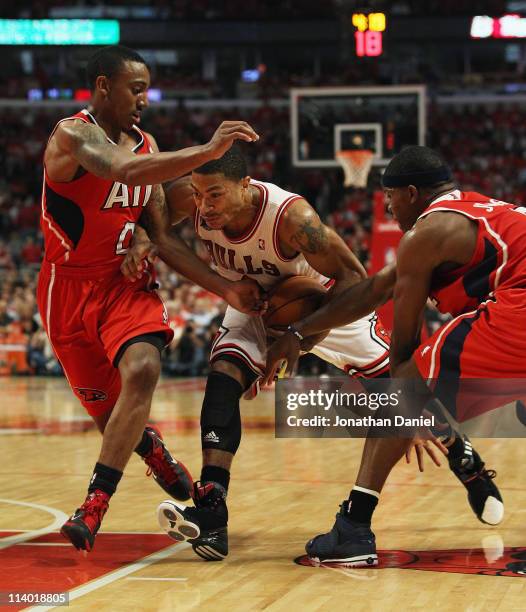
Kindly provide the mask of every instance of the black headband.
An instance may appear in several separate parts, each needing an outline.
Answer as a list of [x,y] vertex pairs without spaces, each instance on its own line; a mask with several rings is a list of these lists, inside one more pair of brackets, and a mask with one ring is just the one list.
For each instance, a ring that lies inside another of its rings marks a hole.
[[385,187],[404,187],[409,185],[413,185],[417,187],[431,186],[441,182],[447,181],[453,179],[449,167],[445,165],[429,171],[387,175],[385,173],[382,177],[382,185]]

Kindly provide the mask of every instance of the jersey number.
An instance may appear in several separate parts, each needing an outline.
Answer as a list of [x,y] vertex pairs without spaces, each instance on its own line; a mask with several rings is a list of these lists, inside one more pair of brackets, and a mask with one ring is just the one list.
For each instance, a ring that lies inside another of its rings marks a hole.
[[119,236],[116,247],[116,255],[124,255],[126,254],[131,240],[134,233],[134,229],[136,224],[132,222],[126,222]]

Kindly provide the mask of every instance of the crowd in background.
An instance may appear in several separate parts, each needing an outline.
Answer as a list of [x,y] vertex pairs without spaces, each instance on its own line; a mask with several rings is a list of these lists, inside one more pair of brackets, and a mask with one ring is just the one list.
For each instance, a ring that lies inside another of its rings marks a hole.
[[[20,17],[36,19],[54,17],[71,17],[74,10],[75,16],[98,17],[107,17],[196,20],[273,20],[298,18],[305,19],[317,19],[331,17],[346,10],[356,10],[387,11],[395,15],[441,15],[446,16],[470,14],[473,10],[473,0],[428,0],[424,3],[418,0],[327,0],[318,3],[301,0],[269,0],[262,2],[255,0],[148,0],[103,0],[78,0],[74,3],[63,0],[34,0],[30,3],[14,4],[4,9],[5,17],[15,18]],[[478,14],[503,14],[507,7],[506,0],[478,0],[477,5]]]
[[[42,239],[38,228],[42,174],[41,157],[48,135],[57,119],[67,114],[65,110],[40,108],[32,112],[10,108],[1,110],[2,130],[0,134],[0,371],[5,373],[7,348],[18,357],[10,361],[17,371],[44,374],[59,374],[60,370],[40,322],[35,303],[36,277],[42,252]],[[248,120],[262,136],[260,143],[245,147],[252,177],[265,181],[275,182],[285,189],[302,194],[319,212],[367,266],[370,246],[372,188],[361,190],[344,190],[340,170],[299,170],[291,167],[289,114],[287,110],[264,106],[257,109],[205,110],[149,110],[143,126],[155,135],[162,150],[176,149],[207,141],[223,119],[235,117]],[[522,204],[526,204],[526,112],[518,106],[481,107],[443,106],[430,107],[428,143],[442,152],[453,168],[460,185],[467,190],[477,190],[497,198]],[[198,375],[206,372],[208,348],[221,320],[225,305],[215,297],[194,286],[161,264],[159,268],[161,290],[176,337],[165,357],[164,372],[176,375]],[[183,225],[181,229],[184,238],[198,248],[190,225]],[[306,367],[319,372],[320,364],[312,362]]]

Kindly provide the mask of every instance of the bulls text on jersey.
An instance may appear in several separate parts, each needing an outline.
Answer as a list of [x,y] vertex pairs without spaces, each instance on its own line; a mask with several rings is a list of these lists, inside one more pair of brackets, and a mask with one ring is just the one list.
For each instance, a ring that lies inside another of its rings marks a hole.
[[263,259],[258,263],[254,262],[253,255],[244,255],[242,258],[236,255],[236,251],[231,248],[227,248],[210,240],[202,240],[205,246],[215,267],[221,267],[226,270],[230,270],[240,274],[253,275],[260,275],[265,274],[270,276],[279,277],[281,273],[277,266],[273,263]]

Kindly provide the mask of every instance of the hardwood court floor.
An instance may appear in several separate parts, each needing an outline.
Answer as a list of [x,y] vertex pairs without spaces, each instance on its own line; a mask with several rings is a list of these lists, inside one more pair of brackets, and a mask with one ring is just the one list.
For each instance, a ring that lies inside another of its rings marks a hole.
[[[61,523],[83,500],[87,483],[99,450],[100,439],[62,379],[1,379],[0,442],[3,457],[0,467],[0,591],[69,591],[74,610],[287,610],[375,610],[380,609],[523,610],[526,605],[526,578],[450,573],[454,570],[495,573],[507,565],[501,547],[526,547],[526,487],[523,468],[526,451],[523,439],[474,441],[491,468],[498,470],[498,481],[506,503],[506,519],[496,529],[480,524],[470,512],[463,489],[446,469],[428,465],[424,474],[405,464],[397,466],[384,493],[373,523],[380,551],[419,551],[420,565],[433,571],[397,567],[365,570],[304,567],[293,563],[310,537],[331,527],[339,501],[345,498],[356,473],[362,442],[358,440],[275,439],[273,431],[273,393],[266,392],[252,402],[243,402],[244,438],[236,460],[229,497],[230,519],[230,556],[222,563],[204,563],[185,545],[176,544],[158,530],[155,513],[158,503],[167,497],[145,474],[145,466],[133,456],[105,519],[94,552],[84,558],[56,534]],[[198,475],[200,467],[198,422],[203,380],[163,380],[156,391],[152,417],[160,425],[171,450]],[[415,557],[401,552],[383,557],[389,565],[400,565]]]

